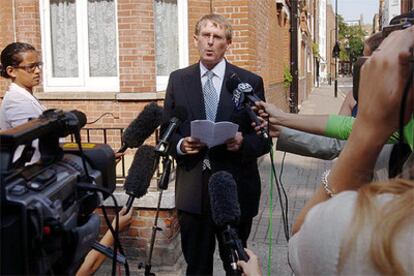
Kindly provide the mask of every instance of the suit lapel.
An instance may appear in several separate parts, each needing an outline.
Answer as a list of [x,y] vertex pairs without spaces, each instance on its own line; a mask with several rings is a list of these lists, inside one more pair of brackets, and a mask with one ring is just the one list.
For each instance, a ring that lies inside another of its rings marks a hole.
[[226,66],[225,73],[222,86],[218,108],[217,110],[216,121],[229,121],[233,112],[234,108],[232,101],[232,93],[229,92],[226,84],[233,70],[232,69],[232,65],[226,61]]
[[191,68],[187,75],[185,75],[184,83],[187,87],[188,84],[188,89],[182,89],[185,91],[187,100],[191,109],[193,115],[193,119],[205,119],[206,117],[205,111],[204,100],[202,90],[200,73],[199,62]]

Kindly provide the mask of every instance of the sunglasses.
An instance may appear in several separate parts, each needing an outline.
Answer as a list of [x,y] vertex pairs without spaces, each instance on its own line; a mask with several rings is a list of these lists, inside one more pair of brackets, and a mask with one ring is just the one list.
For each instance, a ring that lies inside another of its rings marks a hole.
[[41,70],[43,65],[43,62],[38,62],[30,64],[26,65],[24,65],[12,66],[15,68],[23,69],[28,73],[32,73],[34,72],[36,68],[40,68],[38,69]]

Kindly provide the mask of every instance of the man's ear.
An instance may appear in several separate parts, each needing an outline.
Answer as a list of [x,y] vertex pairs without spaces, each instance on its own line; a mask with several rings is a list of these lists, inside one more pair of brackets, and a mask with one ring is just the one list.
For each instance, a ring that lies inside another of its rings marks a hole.
[[232,40],[229,40],[227,43],[226,51],[230,49],[232,45]]
[[16,76],[15,72],[15,68],[11,66],[8,66],[6,69],[7,74],[12,78],[15,78]]
[[195,34],[193,34],[193,42],[195,47],[198,47],[198,36]]

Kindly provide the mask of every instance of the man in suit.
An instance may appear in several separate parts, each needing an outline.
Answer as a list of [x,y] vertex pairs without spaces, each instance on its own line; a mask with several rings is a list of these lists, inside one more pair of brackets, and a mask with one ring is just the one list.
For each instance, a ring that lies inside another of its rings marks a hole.
[[[232,91],[228,91],[226,83],[232,73],[238,74],[241,80],[252,85],[257,96],[264,100],[264,92],[263,81],[261,77],[229,63],[224,57],[232,42],[232,28],[225,18],[216,14],[209,14],[202,17],[197,23],[193,37],[195,46],[199,49],[200,58],[199,62],[188,67],[171,73],[166,93],[164,108],[168,120],[176,107],[184,107],[188,113],[188,117],[171,138],[169,150],[171,155],[177,160],[176,183],[176,204],[181,234],[181,243],[184,256],[187,263],[187,275],[211,275],[213,270],[213,256],[215,248],[215,238],[217,234],[220,253],[226,272],[230,272],[228,257],[221,243],[220,231],[212,221],[207,185],[211,174],[218,170],[225,170],[231,173],[235,179],[238,187],[238,197],[241,209],[241,219],[237,229],[240,238],[245,248],[250,231],[253,217],[257,214],[261,190],[260,178],[256,159],[270,150],[270,141],[259,136],[255,133],[250,120],[245,110],[236,111],[232,102]],[[230,139],[224,144],[209,149],[198,140],[190,136],[190,121],[208,119],[215,121],[230,121],[239,124],[239,130],[234,138]]]

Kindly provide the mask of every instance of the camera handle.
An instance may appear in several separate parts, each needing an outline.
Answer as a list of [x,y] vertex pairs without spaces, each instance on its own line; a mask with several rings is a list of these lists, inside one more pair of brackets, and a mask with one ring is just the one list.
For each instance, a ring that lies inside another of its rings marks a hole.
[[[152,234],[150,244],[150,248],[147,260],[145,264],[145,271],[144,276],[155,276],[155,273],[150,272],[152,267],[151,263],[153,251],[157,231],[162,231],[162,228],[158,227],[158,222],[159,214],[162,198],[163,191],[168,188],[168,183],[171,170],[171,164],[172,162],[168,155],[162,157],[163,168],[163,172],[159,180],[158,186],[160,190],[159,195],[156,212],[152,229]],[[144,266],[143,262],[138,265],[138,269],[142,269]]]

